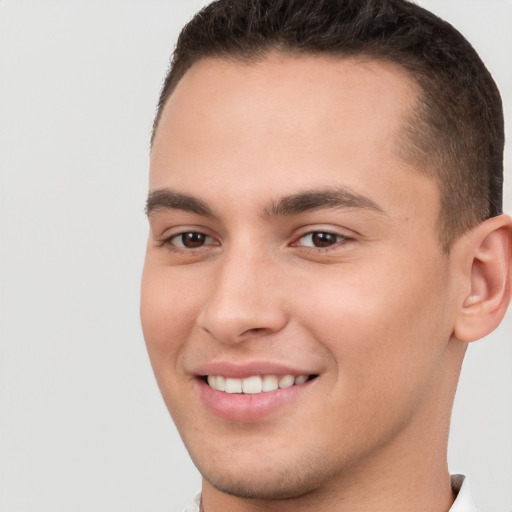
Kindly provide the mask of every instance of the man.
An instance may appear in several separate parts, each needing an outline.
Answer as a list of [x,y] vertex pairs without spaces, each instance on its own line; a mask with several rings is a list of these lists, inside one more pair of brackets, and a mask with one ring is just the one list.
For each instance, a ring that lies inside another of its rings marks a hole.
[[499,93],[489,73],[467,41],[448,24],[405,0],[220,0],[202,10],[182,31],[160,98],[152,142],[148,212],[150,233],[143,279],[141,317],[149,354],[163,397],[190,454],[203,477],[202,494],[190,510],[220,511],[474,511],[464,478],[447,474],[446,448],[453,397],[467,344],[490,333],[500,322],[510,300],[511,220],[501,212],[503,123]]

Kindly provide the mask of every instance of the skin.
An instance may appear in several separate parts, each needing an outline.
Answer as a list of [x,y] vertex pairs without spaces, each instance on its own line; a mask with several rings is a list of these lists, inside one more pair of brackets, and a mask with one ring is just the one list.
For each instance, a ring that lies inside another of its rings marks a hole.
[[[142,287],[141,317],[149,354],[163,397],[190,454],[202,474],[204,507],[207,512],[260,510],[447,511],[453,500],[445,461],[450,410],[464,352],[471,335],[455,337],[465,299],[486,290],[471,288],[472,250],[479,236],[462,237],[448,255],[441,249],[436,231],[440,195],[435,183],[400,158],[404,124],[418,94],[415,85],[404,72],[388,63],[310,56],[271,55],[252,65],[208,59],[195,64],[179,83],[165,107],[151,152],[150,193],[169,190],[197,199],[209,212],[177,204],[154,204],[149,213],[150,231]],[[197,367],[218,361],[240,364],[270,361],[318,375],[297,397],[258,421],[229,421],[212,413],[199,396]],[[364,202],[288,212],[275,207],[282,198],[316,190],[345,191],[364,197]],[[195,248],[181,247],[185,231],[206,234]],[[334,233],[325,246],[315,248],[312,233]]]

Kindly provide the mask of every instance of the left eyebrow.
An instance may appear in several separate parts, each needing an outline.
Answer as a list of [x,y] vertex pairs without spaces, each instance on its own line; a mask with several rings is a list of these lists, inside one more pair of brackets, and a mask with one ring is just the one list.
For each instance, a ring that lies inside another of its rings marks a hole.
[[371,199],[355,192],[346,187],[338,187],[326,189],[310,190],[283,197],[272,203],[264,209],[264,216],[269,217],[274,217],[296,215],[304,212],[325,209],[348,209],[369,210],[381,214],[385,214],[384,210],[375,202]]
[[179,193],[169,189],[157,189],[150,192],[147,198],[145,209],[146,214],[149,216],[154,212],[161,209],[172,210],[180,210],[189,212],[208,217],[214,217],[213,213],[207,204],[201,200],[190,195]]

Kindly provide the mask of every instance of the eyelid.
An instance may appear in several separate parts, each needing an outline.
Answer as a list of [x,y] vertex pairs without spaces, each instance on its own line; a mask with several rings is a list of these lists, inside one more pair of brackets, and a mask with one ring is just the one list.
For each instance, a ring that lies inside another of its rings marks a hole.
[[[167,229],[165,234],[156,239],[158,249],[164,247],[176,252],[188,252],[204,250],[211,247],[215,247],[220,245],[218,238],[207,229],[201,226],[181,226],[171,230]],[[188,233],[195,233],[204,235],[206,239],[212,240],[216,243],[208,243],[196,248],[190,248],[178,245],[172,243],[173,240]]]
[[[347,230],[343,230],[330,226],[329,227],[323,226],[309,226],[304,228],[294,237],[293,241],[290,245],[293,247],[297,247],[302,249],[314,251],[327,251],[335,249],[348,242],[354,241],[356,237],[353,232],[347,233]],[[300,244],[301,239],[305,237],[320,233],[329,234],[339,238],[339,240],[332,244],[324,247]]]
[[347,238],[343,236],[335,233],[325,232],[311,232],[304,235],[299,238],[299,241],[308,237],[312,239],[314,236],[319,234],[332,236],[335,240],[336,241],[333,241],[332,245],[346,239]]
[[[168,243],[172,245],[181,249],[188,250],[198,249],[202,248],[206,246],[219,245],[214,243],[209,243],[208,240],[214,240],[214,238],[206,234],[200,232],[194,231],[184,231],[186,232],[179,233],[168,237],[165,243]],[[205,240],[204,244],[196,248],[192,247],[188,247],[183,244],[173,244],[173,241],[178,240],[182,237],[188,234],[193,234],[204,235]]]

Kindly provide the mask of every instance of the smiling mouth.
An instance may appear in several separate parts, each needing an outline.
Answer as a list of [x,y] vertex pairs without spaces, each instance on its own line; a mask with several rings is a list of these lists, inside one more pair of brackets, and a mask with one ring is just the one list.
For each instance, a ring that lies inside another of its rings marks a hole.
[[279,389],[283,389],[302,384],[317,377],[317,375],[301,375],[295,376],[290,374],[288,375],[278,375],[252,376],[245,378],[234,378],[209,375],[202,378],[212,389],[231,394],[254,394],[270,392]]

